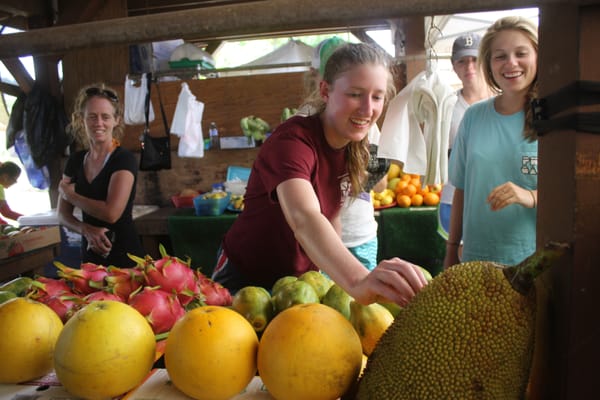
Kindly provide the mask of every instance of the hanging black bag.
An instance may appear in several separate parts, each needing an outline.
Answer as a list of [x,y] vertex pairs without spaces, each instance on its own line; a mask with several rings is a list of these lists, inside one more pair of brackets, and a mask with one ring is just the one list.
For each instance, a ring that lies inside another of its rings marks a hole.
[[148,85],[147,96],[145,102],[145,127],[141,137],[141,146],[140,165],[139,169],[143,171],[154,171],[171,168],[171,162],[170,139],[168,126],[157,82],[157,91],[159,98],[160,107],[166,136],[156,137],[150,136],[149,131],[149,119],[148,121],[150,98],[151,84],[152,80],[150,74],[148,74],[147,85]]

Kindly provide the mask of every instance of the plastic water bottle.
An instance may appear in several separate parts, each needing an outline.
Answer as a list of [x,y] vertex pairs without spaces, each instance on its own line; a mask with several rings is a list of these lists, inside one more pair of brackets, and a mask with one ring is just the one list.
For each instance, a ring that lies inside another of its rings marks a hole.
[[209,127],[210,147],[212,149],[219,149],[220,147],[219,135],[217,127],[215,122],[211,122]]

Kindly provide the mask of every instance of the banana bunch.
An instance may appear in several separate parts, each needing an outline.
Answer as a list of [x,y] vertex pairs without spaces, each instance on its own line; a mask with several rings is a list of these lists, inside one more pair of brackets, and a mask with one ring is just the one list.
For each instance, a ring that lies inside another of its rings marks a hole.
[[248,137],[252,137],[256,141],[265,141],[267,132],[270,132],[270,127],[268,123],[261,118],[251,115],[241,119],[240,124],[243,134]]
[[298,109],[294,108],[285,107],[282,112],[280,119],[281,122],[283,122],[292,116],[296,114],[297,110]]

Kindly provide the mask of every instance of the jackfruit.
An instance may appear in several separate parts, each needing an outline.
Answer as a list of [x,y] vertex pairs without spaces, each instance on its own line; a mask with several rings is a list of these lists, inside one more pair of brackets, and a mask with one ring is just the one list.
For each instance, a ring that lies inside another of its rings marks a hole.
[[360,400],[395,399],[445,399],[449,400],[524,399],[532,358],[535,321],[535,296],[534,279],[566,252],[567,245],[551,243],[515,266],[508,267],[492,262],[467,262],[453,266],[435,277],[429,285],[422,289],[398,315],[379,341],[369,358],[363,375],[356,386],[343,398]]

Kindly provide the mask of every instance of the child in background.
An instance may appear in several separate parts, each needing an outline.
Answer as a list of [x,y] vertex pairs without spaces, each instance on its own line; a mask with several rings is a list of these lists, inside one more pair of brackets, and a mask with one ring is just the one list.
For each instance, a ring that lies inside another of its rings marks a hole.
[[[13,162],[9,161],[0,164],[0,212],[3,217],[16,221],[22,214],[16,212],[11,209],[6,200],[5,193],[5,189],[7,189],[16,183],[21,173],[21,168]],[[9,224],[4,219],[0,218],[0,225],[5,225]]]

